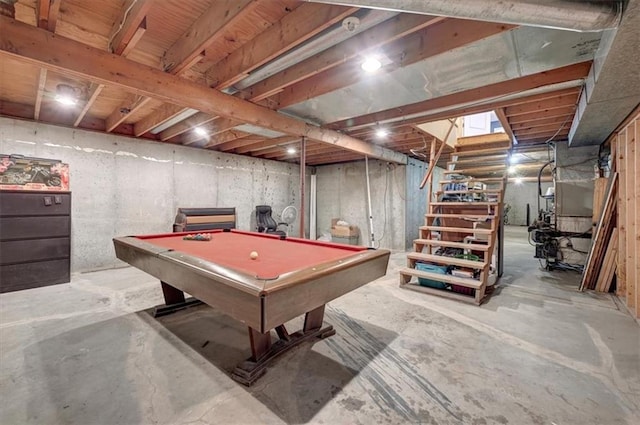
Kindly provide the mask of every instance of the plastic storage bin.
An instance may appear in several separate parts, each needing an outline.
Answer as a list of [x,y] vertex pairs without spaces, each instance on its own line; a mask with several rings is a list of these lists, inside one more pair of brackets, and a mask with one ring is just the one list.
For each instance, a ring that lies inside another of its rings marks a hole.
[[[421,263],[417,263],[415,267],[416,270],[445,275],[447,272],[447,266],[441,266],[429,264]],[[441,289],[446,289],[448,284],[435,280],[424,278],[418,278],[419,285],[429,287]]]

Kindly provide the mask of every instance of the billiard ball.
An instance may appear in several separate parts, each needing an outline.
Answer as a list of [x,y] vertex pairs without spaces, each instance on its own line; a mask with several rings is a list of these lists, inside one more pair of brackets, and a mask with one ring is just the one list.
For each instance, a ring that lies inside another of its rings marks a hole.
[[250,254],[250,258],[253,260],[257,259],[258,257],[258,253],[256,251],[252,251]]

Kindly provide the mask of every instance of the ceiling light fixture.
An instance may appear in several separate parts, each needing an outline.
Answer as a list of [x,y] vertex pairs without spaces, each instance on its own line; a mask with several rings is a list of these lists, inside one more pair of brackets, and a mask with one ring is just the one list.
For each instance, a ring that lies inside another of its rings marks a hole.
[[510,174],[514,174],[516,171],[516,167],[514,166],[510,166],[508,169],[508,173]]
[[77,89],[69,85],[65,84],[58,84],[56,87],[56,91],[55,100],[63,105],[68,106],[75,106],[78,102],[78,93]]
[[200,127],[195,127],[194,130],[195,133],[200,136],[207,136],[208,133],[207,132],[204,128]]
[[510,157],[509,155],[509,164],[513,165],[518,163],[518,159],[515,155],[511,155]]
[[377,138],[382,138],[386,137],[389,133],[388,130],[381,128],[377,130],[375,134]]
[[377,58],[373,57],[368,57],[361,65],[362,69],[367,72],[371,73],[376,71],[381,68],[382,64]]
[[290,154],[294,154],[296,153],[296,149],[292,147],[291,147],[287,149],[287,153]]
[[514,183],[517,185],[519,185],[523,183],[523,179],[519,177],[517,178],[515,178]]

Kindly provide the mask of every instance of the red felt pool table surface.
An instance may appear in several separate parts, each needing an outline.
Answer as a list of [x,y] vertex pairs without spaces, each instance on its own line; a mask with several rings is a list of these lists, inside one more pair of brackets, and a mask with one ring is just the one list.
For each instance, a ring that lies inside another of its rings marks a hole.
[[[274,279],[287,272],[308,268],[331,261],[337,261],[354,255],[368,248],[364,247],[337,244],[294,238],[281,239],[277,236],[251,232],[214,230],[201,233],[211,233],[211,241],[183,240],[184,236],[190,233],[180,233],[157,235],[138,236],[138,238],[156,246],[180,252],[243,272],[260,279]],[[258,252],[258,258],[254,260],[249,257],[252,251]]]

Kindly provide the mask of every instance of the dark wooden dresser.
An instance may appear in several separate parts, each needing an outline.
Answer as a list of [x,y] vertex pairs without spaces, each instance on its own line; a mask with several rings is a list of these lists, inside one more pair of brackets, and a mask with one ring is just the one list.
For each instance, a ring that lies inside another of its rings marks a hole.
[[70,277],[71,192],[7,191],[0,191],[0,292],[7,292],[69,282]]

